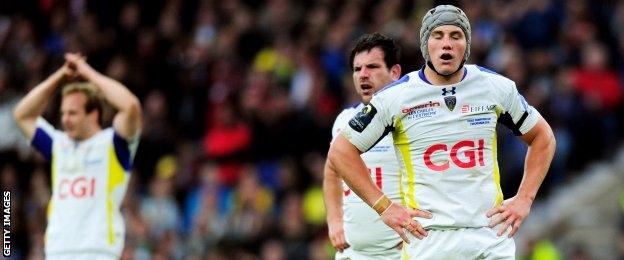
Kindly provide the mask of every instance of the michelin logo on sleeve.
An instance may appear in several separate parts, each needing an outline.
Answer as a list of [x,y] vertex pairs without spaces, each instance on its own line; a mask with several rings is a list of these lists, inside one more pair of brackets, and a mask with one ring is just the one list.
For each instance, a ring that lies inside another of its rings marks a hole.
[[349,121],[349,126],[356,131],[361,133],[369,124],[370,123],[377,112],[376,108],[371,104],[368,104]]

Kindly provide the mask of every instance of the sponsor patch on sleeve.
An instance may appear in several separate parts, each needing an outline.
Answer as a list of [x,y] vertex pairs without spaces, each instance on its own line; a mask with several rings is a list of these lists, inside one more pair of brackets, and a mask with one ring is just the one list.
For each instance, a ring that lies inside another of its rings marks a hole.
[[377,112],[376,108],[371,104],[368,104],[349,121],[349,126],[356,131],[361,133],[369,124],[370,123]]

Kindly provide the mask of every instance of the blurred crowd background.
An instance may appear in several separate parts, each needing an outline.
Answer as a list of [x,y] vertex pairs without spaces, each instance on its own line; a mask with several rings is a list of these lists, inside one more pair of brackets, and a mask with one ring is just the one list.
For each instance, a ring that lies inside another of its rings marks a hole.
[[[471,22],[473,35],[470,62],[480,64],[511,78],[528,101],[550,122],[557,139],[557,152],[551,170],[537,198],[543,200],[583,175],[588,164],[612,159],[624,138],[624,31],[624,1],[542,0],[403,1],[331,0],[308,1],[282,0],[253,1],[176,0],[98,1],[76,0],[22,0],[0,2],[0,169],[2,190],[12,190],[12,250],[14,259],[40,259],[43,255],[43,239],[46,225],[45,210],[50,194],[49,166],[28,144],[11,118],[11,110],[26,93],[62,65],[64,52],[81,51],[95,68],[125,84],[142,102],[144,117],[142,136],[123,210],[128,225],[124,259],[329,259],[334,253],[328,240],[321,186],[323,166],[331,136],[330,129],[337,113],[356,102],[348,56],[352,41],[364,33],[381,32],[398,40],[402,48],[404,74],[422,67],[423,62],[419,47],[420,22],[427,9],[446,2],[463,8]],[[504,127],[499,130],[499,158],[505,198],[513,196],[522,177],[525,146]],[[590,259],[599,248],[558,246],[556,237],[545,237],[553,245],[537,253],[534,244],[520,245],[519,255],[528,258],[543,254],[569,259]],[[619,237],[606,247],[616,248],[614,258],[624,258],[624,215],[620,209]],[[51,123],[58,123],[58,97],[53,97],[45,116]]]

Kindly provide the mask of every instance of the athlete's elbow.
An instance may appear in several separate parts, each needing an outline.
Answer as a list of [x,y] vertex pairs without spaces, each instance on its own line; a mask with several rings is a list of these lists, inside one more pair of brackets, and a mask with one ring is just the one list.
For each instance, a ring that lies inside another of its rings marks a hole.
[[141,106],[140,102],[137,97],[131,97],[127,102],[124,108],[128,113],[129,114],[135,116],[133,117],[137,117],[142,114],[141,110]]
[[18,121],[23,117],[23,113],[20,112],[22,111],[20,111],[18,106],[16,106],[12,111],[12,115],[15,120]]
[[557,142],[555,137],[552,131],[552,129],[549,133],[548,140],[548,148],[550,152],[551,150],[551,155],[555,155],[554,154],[556,150],[556,144]]
[[327,167],[331,170],[337,171],[336,167],[341,164],[340,163],[345,161],[346,157],[346,150],[343,143],[338,140],[336,140],[331,144],[327,157]]
[[324,170],[324,176],[327,176],[329,172],[331,172],[333,169],[333,167],[329,159],[327,158],[325,162],[323,172]]
[[536,138],[535,147],[536,149],[541,150],[541,154],[545,157],[543,157],[545,162],[547,161],[550,162],[554,156],[556,148],[556,139],[553,132],[550,128],[547,128],[546,131],[542,131],[540,135]]
[[25,108],[22,106],[19,105],[15,107],[12,112],[13,118],[19,123],[27,120],[30,118],[27,113]]
[[545,131],[542,132],[545,134],[543,134],[545,141],[547,149],[552,153],[550,154],[554,154],[556,147],[556,139],[554,133],[552,129],[548,124]]
[[132,109],[138,111],[139,113],[141,109],[141,105],[139,99],[136,97],[134,96],[130,99],[129,104],[129,109]]
[[538,147],[547,151],[547,154],[551,157],[553,156],[556,148],[556,139],[553,130],[550,126],[546,121],[541,121],[543,122],[538,129],[537,135],[535,136],[535,140]]
[[335,163],[341,156],[341,154],[338,147],[333,143],[330,146],[327,156],[326,167],[326,172],[329,168],[329,170],[334,170]]

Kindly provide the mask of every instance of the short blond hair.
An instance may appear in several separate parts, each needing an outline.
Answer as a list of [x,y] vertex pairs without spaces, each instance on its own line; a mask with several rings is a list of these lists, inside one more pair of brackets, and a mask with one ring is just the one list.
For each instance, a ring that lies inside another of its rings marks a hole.
[[103,107],[103,101],[101,96],[98,90],[97,86],[90,82],[75,82],[64,85],[61,96],[64,97],[70,94],[77,93],[84,93],[87,98],[85,105],[85,110],[87,114],[95,110],[99,111],[99,117],[98,121],[101,123],[102,119]]

